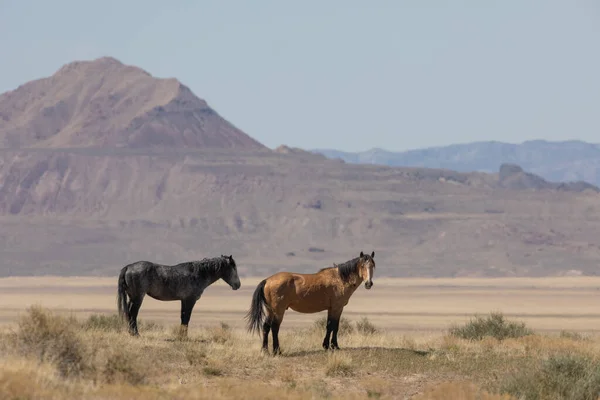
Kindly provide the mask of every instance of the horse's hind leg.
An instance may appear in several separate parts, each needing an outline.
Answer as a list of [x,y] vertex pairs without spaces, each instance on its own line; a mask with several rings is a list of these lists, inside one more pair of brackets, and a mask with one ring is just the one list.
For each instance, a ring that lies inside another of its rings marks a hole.
[[[285,311],[283,311],[276,315],[269,315],[267,320],[270,321],[270,326],[273,338],[273,355],[280,355],[281,353],[278,335],[280,326],[282,322]],[[263,344],[265,342],[263,339]]]
[[271,327],[273,338],[273,355],[280,355],[281,353],[278,336],[279,330],[281,323],[276,317],[272,322]]
[[278,334],[285,312],[289,306],[289,302],[282,301],[285,296],[280,295],[282,288],[276,284],[270,291],[267,285],[264,290],[265,298],[265,302],[267,306],[267,314],[263,328],[264,330],[263,335],[263,350],[268,348],[268,329],[270,329],[273,339],[273,356],[281,354]]
[[139,333],[137,323],[137,318],[144,296],[141,296],[136,298],[132,298],[130,302],[129,311],[130,318],[129,323],[129,329],[130,333],[134,336],[139,336]]
[[267,352],[268,352],[268,337],[271,330],[272,323],[271,318],[272,317],[268,316],[263,324],[263,338],[262,351]]

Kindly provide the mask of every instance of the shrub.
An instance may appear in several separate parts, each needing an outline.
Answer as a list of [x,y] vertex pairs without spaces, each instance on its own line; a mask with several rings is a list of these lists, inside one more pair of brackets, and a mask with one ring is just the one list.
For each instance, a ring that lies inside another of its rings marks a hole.
[[104,314],[93,314],[88,317],[88,319],[82,323],[82,327],[87,330],[97,330],[105,332],[119,332],[123,331],[126,327],[126,323],[116,314],[112,314],[108,315]]
[[585,341],[590,339],[590,338],[581,334],[577,332],[566,331],[564,330],[560,332],[560,338],[569,339],[575,341]]
[[[83,329],[90,330],[95,330],[107,332],[121,332],[127,329],[127,323],[116,314],[92,314],[82,324]],[[163,329],[163,326],[153,321],[145,321],[138,319],[138,326],[140,331],[157,331]]]
[[531,330],[526,327],[525,323],[521,322],[510,322],[506,321],[502,313],[492,313],[486,317],[477,316],[461,327],[454,326],[450,328],[450,335],[469,340],[481,340],[485,337],[492,337],[501,340],[508,338],[517,338],[533,334]]
[[363,317],[360,321],[356,321],[356,324],[355,322],[357,332],[363,335],[372,335],[378,333],[379,331],[375,326],[375,325],[370,322],[367,317]]
[[56,365],[58,370],[62,376],[73,376],[80,375],[91,367],[86,364],[86,351],[85,347],[78,337],[74,328],[78,324],[74,318],[67,318],[55,315],[38,306],[32,306],[27,310],[27,314],[21,318],[18,325],[17,340],[21,352],[28,354],[34,354],[41,361],[47,361]]
[[223,374],[223,370],[217,366],[215,365],[206,365],[202,369],[206,377],[207,376],[222,376]]
[[555,355],[544,361],[536,368],[529,368],[521,370],[508,378],[501,387],[500,391],[526,400],[548,399],[585,400],[597,398],[600,391],[600,364],[590,358],[585,356],[569,354],[570,355]]
[[233,334],[230,327],[227,323],[221,322],[220,323],[219,327],[211,327],[207,328],[208,340],[213,343],[224,344],[231,341],[233,338]]
[[145,373],[144,368],[140,365],[140,361],[130,352],[113,352],[107,359],[104,371],[104,377],[107,383],[124,382],[134,385],[138,385],[144,383],[145,379]]
[[193,366],[202,364],[205,360],[206,359],[206,355],[205,351],[197,349],[197,346],[193,345],[195,346],[190,346],[185,349],[185,357],[189,364]]

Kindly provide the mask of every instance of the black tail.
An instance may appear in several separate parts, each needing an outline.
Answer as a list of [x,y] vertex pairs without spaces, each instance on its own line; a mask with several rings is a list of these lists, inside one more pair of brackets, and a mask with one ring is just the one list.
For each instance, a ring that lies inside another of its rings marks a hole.
[[122,268],[118,280],[118,290],[117,297],[118,313],[119,317],[129,323],[129,306],[127,298],[126,288],[127,286],[125,278],[125,274],[127,269],[127,266]]
[[266,306],[266,299],[264,293],[264,287],[266,283],[266,279],[258,284],[254,292],[252,299],[251,306],[246,315],[247,321],[248,319],[247,328],[250,333],[257,332],[260,334],[265,314],[264,306]]

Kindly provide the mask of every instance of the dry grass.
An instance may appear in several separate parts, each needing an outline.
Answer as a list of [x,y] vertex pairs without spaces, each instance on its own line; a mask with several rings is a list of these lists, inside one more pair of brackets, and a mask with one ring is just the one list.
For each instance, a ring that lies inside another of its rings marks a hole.
[[449,399],[472,400],[514,400],[515,398],[507,394],[492,394],[484,390],[469,382],[446,382],[436,386],[417,396],[415,396],[415,400],[445,400]]
[[354,371],[354,365],[353,361],[351,357],[345,354],[338,352],[332,352],[327,355],[327,360],[325,368],[325,372],[327,376],[352,376]]
[[448,335],[404,335],[390,334],[372,324],[369,320],[347,321],[350,326],[362,325],[372,327],[366,334],[355,329],[339,337],[342,350],[332,352],[321,350],[323,332],[310,325],[303,329],[281,330],[282,356],[276,357],[260,353],[260,339],[224,324],[214,324],[201,329],[190,329],[186,338],[177,338],[158,325],[135,338],[122,331],[112,316],[97,316],[81,319],[56,314],[39,307],[31,307],[14,328],[1,333],[0,343],[0,399],[50,399],[69,398],[102,399],[216,399],[243,398],[280,399],[329,398],[506,399],[568,398],[574,400],[587,399],[600,388],[600,340],[591,336],[584,338],[567,334],[542,335],[538,334],[500,340],[490,336],[474,341]]
[[[600,327],[600,320],[592,307],[598,281],[591,278],[571,279],[480,280],[472,279],[440,280],[410,279],[403,281],[382,278],[373,291],[357,291],[343,315],[339,337],[340,351],[326,352],[321,347],[324,334],[324,315],[306,315],[288,312],[280,334],[283,355],[277,358],[260,353],[260,337],[247,335],[243,328],[243,315],[248,305],[248,292],[233,292],[222,284],[209,289],[195,308],[187,337],[179,334],[179,302],[146,301],[141,309],[140,338],[131,338],[114,312],[114,280],[79,278],[59,279],[11,278],[0,281],[0,316],[7,325],[0,333],[0,399],[129,399],[322,398],[427,399],[458,398],[471,399],[562,398],[560,392],[574,393],[572,400],[586,399],[597,389],[600,340],[593,332],[582,332],[582,326],[591,331]],[[446,334],[452,326],[469,327],[474,315],[502,309],[502,318],[479,318],[492,333],[471,340]],[[534,334],[522,337],[511,333],[521,320]],[[25,309],[21,300],[37,301],[53,310],[37,307]]]
[[578,400],[597,399],[600,393],[600,363],[589,355],[573,354],[567,354],[553,355],[539,363],[532,368],[518,371],[503,383],[501,390],[519,397],[529,399],[557,399]]

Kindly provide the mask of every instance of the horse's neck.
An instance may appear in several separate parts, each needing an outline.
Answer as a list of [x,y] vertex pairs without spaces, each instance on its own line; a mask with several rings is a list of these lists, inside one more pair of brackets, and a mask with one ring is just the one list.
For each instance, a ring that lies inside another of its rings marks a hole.
[[216,281],[220,279],[220,276],[215,275],[211,275],[207,277],[206,286],[209,286],[216,282]]
[[218,273],[204,272],[200,270],[199,270],[197,271],[198,279],[202,279],[203,283],[203,287],[205,288],[211,285],[221,278],[221,277]]
[[361,276],[360,275],[360,269],[357,273],[353,273],[348,280],[346,284],[348,287],[356,289],[362,282],[363,280]]

